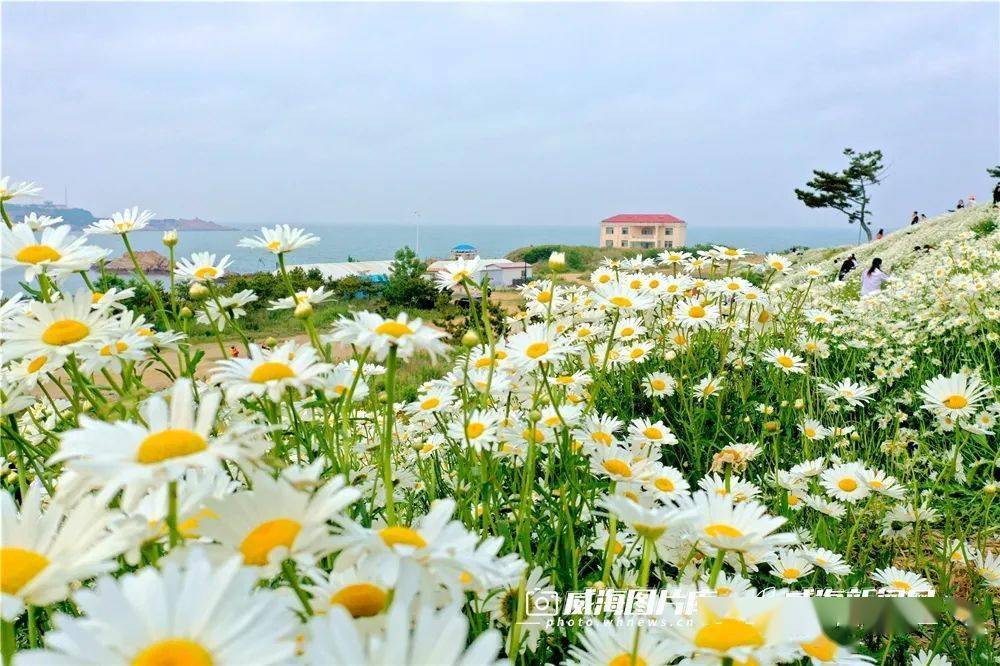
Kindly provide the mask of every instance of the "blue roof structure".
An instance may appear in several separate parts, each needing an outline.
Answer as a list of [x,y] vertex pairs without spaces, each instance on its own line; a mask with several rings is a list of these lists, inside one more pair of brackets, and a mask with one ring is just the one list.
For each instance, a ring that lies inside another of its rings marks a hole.
[[453,251],[472,251],[476,249],[473,245],[464,243],[463,244],[459,244],[453,247]]

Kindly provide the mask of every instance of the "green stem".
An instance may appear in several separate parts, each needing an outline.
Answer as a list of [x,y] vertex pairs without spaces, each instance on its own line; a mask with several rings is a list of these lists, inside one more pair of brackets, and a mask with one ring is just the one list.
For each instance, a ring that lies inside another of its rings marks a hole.
[[308,594],[302,588],[299,582],[295,569],[294,563],[290,560],[286,559],[282,564],[282,570],[308,616],[314,615],[310,604]]
[[169,541],[171,548],[175,547],[181,539],[177,524],[178,512],[177,485],[177,481],[170,481],[168,484],[168,510],[166,519],[169,532]]
[[0,631],[0,644],[2,644],[2,658],[3,666],[9,666],[12,662],[13,656],[16,649],[16,636],[13,622],[2,620],[2,631]]
[[726,550],[720,548],[713,563],[708,582],[708,587],[714,589],[723,565],[724,558]]
[[384,485],[386,512],[388,522],[391,526],[396,523],[396,514],[393,494],[392,471],[392,444],[394,421],[394,397],[396,369],[397,351],[396,346],[391,346],[388,353],[386,369],[386,401],[381,456],[383,485]]
[[164,331],[169,330],[169,321],[166,314],[164,306],[157,290],[148,278],[138,262],[137,258],[128,238],[127,234],[121,234],[124,245],[138,275],[151,294],[161,319]]

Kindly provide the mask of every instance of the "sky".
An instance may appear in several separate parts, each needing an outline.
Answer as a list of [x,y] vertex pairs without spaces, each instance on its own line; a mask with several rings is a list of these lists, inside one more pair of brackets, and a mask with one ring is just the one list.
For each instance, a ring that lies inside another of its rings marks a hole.
[[224,223],[399,223],[419,213],[423,224],[590,224],[620,212],[670,212],[694,225],[831,226],[846,223],[835,212],[807,210],[793,195],[815,168],[839,169],[842,148],[883,149],[890,171],[872,198],[876,227],[894,228],[906,223],[912,210],[940,213],[971,193],[984,202],[993,187],[984,170],[1000,160],[1000,4],[330,4],[4,4],[2,8],[2,174],[39,183],[50,198],[90,209],[99,216],[136,204],[165,217],[200,217]]

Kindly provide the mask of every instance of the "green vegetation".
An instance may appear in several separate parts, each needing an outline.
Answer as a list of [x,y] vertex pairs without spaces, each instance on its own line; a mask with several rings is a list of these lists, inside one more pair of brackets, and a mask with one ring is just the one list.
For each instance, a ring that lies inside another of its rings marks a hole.
[[[507,254],[506,258],[512,261],[523,261],[532,265],[534,269],[544,268],[551,253],[555,251],[565,252],[568,270],[572,272],[589,272],[595,270],[605,258],[620,260],[638,255],[651,259],[664,251],[661,249],[615,248],[575,245],[563,245],[554,244],[524,247],[519,248]],[[709,249],[713,246],[707,244],[677,248],[671,248],[678,251],[693,252]]]

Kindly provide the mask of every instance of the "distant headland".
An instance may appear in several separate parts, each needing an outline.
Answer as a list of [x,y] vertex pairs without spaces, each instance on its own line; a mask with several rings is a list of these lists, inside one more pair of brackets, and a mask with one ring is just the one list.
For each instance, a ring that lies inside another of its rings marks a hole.
[[[54,217],[62,217],[64,222],[76,229],[82,229],[100,219],[94,215],[88,209],[69,207],[49,201],[36,204],[6,204],[7,212],[13,221],[18,221],[24,216],[32,213]],[[163,231],[175,229],[182,231],[194,230],[225,231],[233,229],[214,222],[195,217],[191,219],[172,218],[154,219],[150,220],[146,229],[153,231]]]

